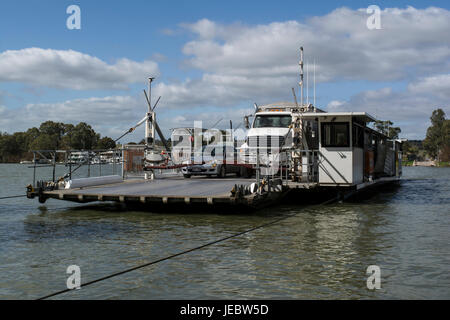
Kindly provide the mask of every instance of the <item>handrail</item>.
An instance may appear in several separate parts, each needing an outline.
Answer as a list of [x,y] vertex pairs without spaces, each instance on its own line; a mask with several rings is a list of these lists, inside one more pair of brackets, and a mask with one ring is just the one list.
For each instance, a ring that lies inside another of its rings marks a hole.
[[[62,179],[72,179],[72,174],[84,165],[88,165],[88,176],[91,176],[90,166],[99,164],[99,174],[101,177],[101,165],[107,164],[100,160],[102,153],[108,152],[112,152],[112,156],[113,162],[111,162],[114,166],[113,171],[115,171],[115,165],[122,163],[122,172],[123,170],[123,148],[121,149],[106,149],[84,150],[32,150],[33,156],[33,165],[28,167],[33,169],[33,182],[32,186],[36,188],[36,169],[43,167],[53,167],[52,177],[52,181],[56,183],[56,166],[60,164],[68,167],[68,171],[62,176],[57,179],[59,181]],[[88,154],[80,161],[71,161],[71,154],[79,152]],[[63,163],[57,163],[58,154],[64,154],[64,159]],[[48,162],[48,164],[39,164],[40,159]],[[92,163],[92,160],[97,158],[99,159],[99,163]],[[117,157],[121,159],[120,161],[116,161]],[[51,154],[49,159],[46,154]],[[77,166],[72,170],[72,165]]]
[[[250,152],[243,156],[241,155],[247,164],[252,164],[257,172],[257,182],[259,182],[259,177],[270,176],[272,178],[279,175],[284,185],[290,178],[298,178],[302,181],[309,182],[318,182],[318,176],[319,150],[298,150],[291,148],[273,153],[265,153],[261,154],[259,148],[252,151],[250,147]],[[293,154],[295,154],[295,158],[297,158],[297,168],[293,167],[295,161],[293,159]],[[308,163],[303,163],[304,159],[308,159]]]

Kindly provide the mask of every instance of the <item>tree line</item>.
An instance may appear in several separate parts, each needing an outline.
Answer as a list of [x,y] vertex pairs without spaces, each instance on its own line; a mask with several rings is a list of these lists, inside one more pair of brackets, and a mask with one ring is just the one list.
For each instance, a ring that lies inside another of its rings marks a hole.
[[431,124],[427,130],[425,139],[423,141],[415,140],[405,142],[403,147],[404,153],[409,161],[417,160],[420,161],[430,158],[438,161],[439,162],[450,162],[450,119],[446,119],[445,112],[440,108],[433,111],[430,118]]
[[81,122],[76,125],[50,121],[46,121],[39,126],[39,128],[33,127],[24,132],[16,132],[12,134],[4,133],[0,132],[0,162],[18,162],[22,160],[31,160],[33,156],[30,150],[78,150],[109,149],[117,147],[115,141],[108,136],[103,137],[85,122]]
[[399,127],[393,127],[393,122],[389,120],[385,121],[377,120],[374,122],[374,126],[377,130],[391,139],[398,139],[401,132],[401,128]]

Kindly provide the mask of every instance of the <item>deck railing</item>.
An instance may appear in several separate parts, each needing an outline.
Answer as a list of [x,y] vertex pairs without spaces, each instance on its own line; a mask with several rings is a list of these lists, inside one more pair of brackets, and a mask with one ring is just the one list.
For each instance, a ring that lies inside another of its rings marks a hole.
[[[62,179],[67,179],[71,180],[73,176],[82,177],[91,177],[107,175],[119,175],[123,177],[125,173],[123,163],[123,149],[109,149],[107,150],[91,150],[87,151],[83,150],[32,150],[33,155],[33,159],[28,167],[33,169],[33,187],[36,187],[36,183],[38,175],[37,170],[41,168],[49,168],[52,170],[44,172],[45,181],[51,181],[55,183]],[[63,166],[63,170],[59,169]]]
[[[143,167],[142,159],[144,154],[144,148],[125,149],[95,150],[33,150],[33,160],[29,168],[33,168],[33,187],[36,187],[37,177],[37,169],[42,168],[50,168],[50,170],[44,170],[44,175],[40,180],[56,184],[62,180],[72,180],[72,178],[80,178],[110,175],[120,175],[123,179],[130,178],[144,177],[146,172]],[[315,150],[304,150],[284,149],[280,152],[264,152],[259,148],[247,153],[238,153],[234,162],[232,163],[254,169],[256,182],[259,186],[263,180],[270,181],[275,181],[285,186],[293,182],[311,183],[318,182],[318,158],[319,152]],[[156,174],[161,173],[164,168],[154,169]],[[180,169],[172,169],[173,173],[177,173]]]
[[274,179],[281,178],[284,185],[291,181],[310,183],[318,182],[318,172],[319,150],[313,150],[284,149],[280,151],[260,148],[252,148],[240,152],[239,162],[248,165],[252,165],[256,172],[256,180],[259,181],[264,178]]

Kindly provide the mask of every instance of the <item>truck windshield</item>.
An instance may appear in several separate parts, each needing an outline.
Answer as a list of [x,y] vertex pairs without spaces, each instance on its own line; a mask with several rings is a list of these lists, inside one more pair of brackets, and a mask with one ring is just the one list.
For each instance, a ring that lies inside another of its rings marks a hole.
[[256,128],[277,127],[286,128],[290,125],[292,121],[292,117],[289,115],[257,115],[255,119],[253,127]]

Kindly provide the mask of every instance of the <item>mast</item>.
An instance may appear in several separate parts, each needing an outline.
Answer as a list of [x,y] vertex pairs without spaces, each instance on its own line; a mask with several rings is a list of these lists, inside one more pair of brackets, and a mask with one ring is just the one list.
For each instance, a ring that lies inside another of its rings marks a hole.
[[307,61],[306,64],[306,104],[309,105],[309,65]]
[[316,63],[314,58],[313,73],[313,84],[314,82],[313,89],[313,98],[314,96],[313,100],[314,108],[316,105],[316,79],[315,75],[316,75],[315,73]]
[[299,86],[300,84],[301,102],[301,107],[303,107],[303,47],[300,47],[300,63],[299,61],[300,69],[300,79]]
[[151,87],[152,81],[156,78],[150,77],[149,78],[149,89],[148,106],[148,110],[145,129],[145,141],[147,146],[152,145],[153,148],[155,145],[155,124],[154,126],[155,118],[155,114],[152,109],[151,104]]
[[151,106],[151,87],[152,81],[156,78],[152,77],[147,78],[149,79],[149,106],[148,104],[149,111],[147,112],[151,112],[152,111]]

